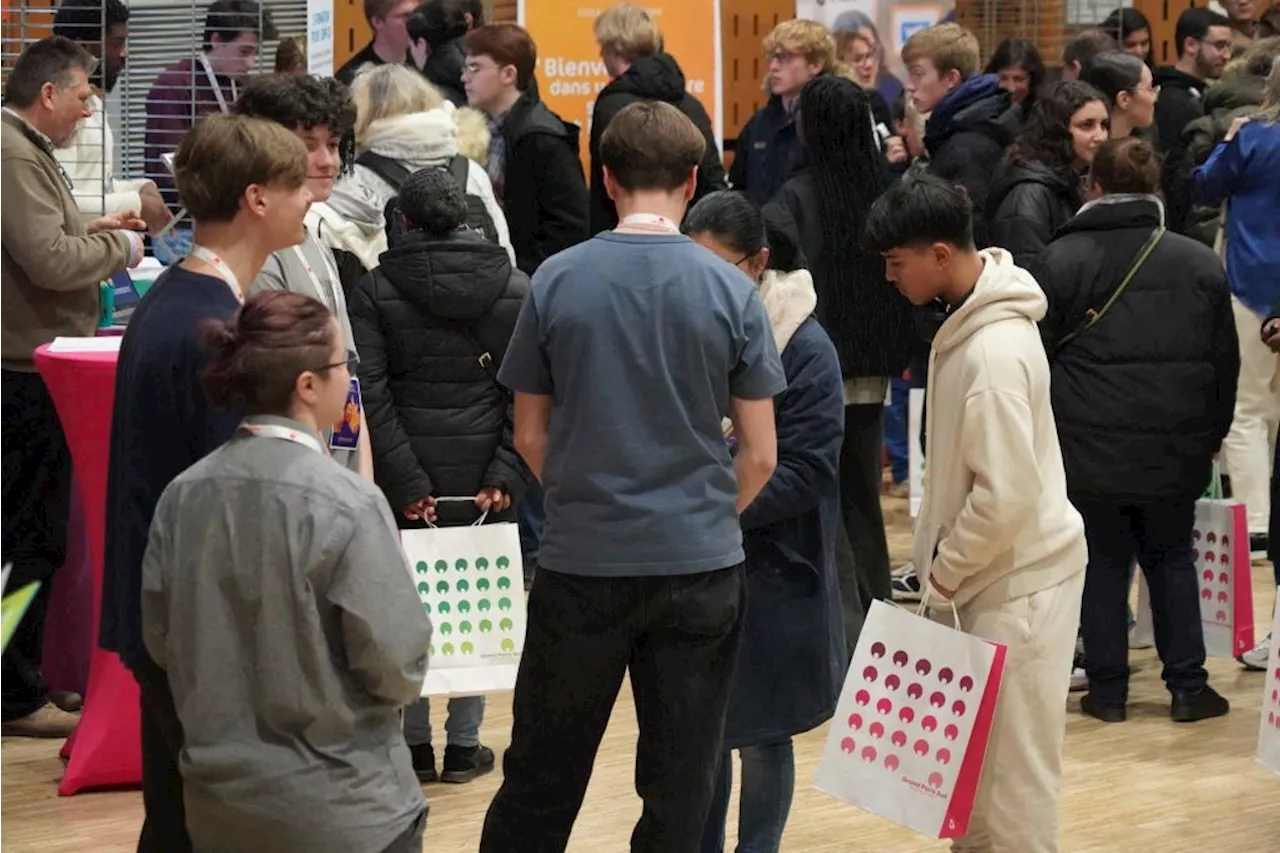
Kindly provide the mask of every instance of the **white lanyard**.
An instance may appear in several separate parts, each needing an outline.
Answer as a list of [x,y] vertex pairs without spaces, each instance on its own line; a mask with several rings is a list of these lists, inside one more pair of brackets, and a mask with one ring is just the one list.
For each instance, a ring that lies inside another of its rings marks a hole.
[[678,225],[662,215],[643,213],[633,213],[621,218],[618,228],[632,228],[636,230],[675,234],[680,234]]
[[190,252],[191,256],[203,261],[215,269],[224,280],[240,303],[244,303],[244,295],[238,277],[220,257],[205,247],[198,245],[193,245]]
[[[205,54],[201,52],[198,56],[198,60],[213,91],[221,112],[225,114],[230,111],[217,79]],[[235,80],[231,78],[232,102],[238,98],[237,87]]]
[[317,438],[307,433],[292,428],[274,424],[259,424],[246,422],[240,424],[238,429],[254,437],[269,438],[290,441],[304,446],[324,455],[325,451]]
[[[340,310],[338,288],[333,286],[324,286],[310,263],[305,256],[300,244],[292,246],[294,252],[316,291],[332,303],[329,307],[336,315]],[[326,269],[332,283],[337,276],[326,260]]]

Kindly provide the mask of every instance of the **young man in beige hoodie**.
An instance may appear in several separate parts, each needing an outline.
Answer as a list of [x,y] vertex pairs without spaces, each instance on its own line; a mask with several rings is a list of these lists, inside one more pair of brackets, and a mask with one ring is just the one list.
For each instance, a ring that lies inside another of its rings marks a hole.
[[973,240],[971,204],[962,192],[934,176],[907,179],[886,192],[871,209],[865,231],[864,243],[885,256],[887,276],[915,306],[945,303],[945,315],[931,346],[926,414],[926,491],[916,529],[915,560],[935,602],[952,601],[963,631],[1008,646],[1006,670],[969,835],[953,842],[956,853],[1057,853],[1059,790],[1067,692],[1087,559],[1082,519],[1067,499],[1064,469],[1049,394],[1050,371],[1037,328],[1048,304],[1035,280],[1002,249],[977,250]]

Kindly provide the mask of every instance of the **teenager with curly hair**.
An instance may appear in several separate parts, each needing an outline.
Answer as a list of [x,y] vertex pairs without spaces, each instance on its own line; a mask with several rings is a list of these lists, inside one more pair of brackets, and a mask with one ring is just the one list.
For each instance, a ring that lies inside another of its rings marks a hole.
[[992,244],[1010,251],[1018,265],[1027,268],[1061,225],[1072,217],[1081,204],[1081,182],[1099,146],[1109,139],[1110,118],[1106,97],[1094,87],[1078,80],[1055,84],[1042,95],[1024,127],[1020,130],[997,173],[988,205]]

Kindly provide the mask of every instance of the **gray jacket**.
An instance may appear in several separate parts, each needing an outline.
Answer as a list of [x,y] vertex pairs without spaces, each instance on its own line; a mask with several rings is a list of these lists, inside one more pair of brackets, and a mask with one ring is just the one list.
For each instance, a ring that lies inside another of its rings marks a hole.
[[[426,670],[431,626],[419,602],[389,508],[378,489],[305,444],[241,433],[175,479],[159,500],[143,565],[142,616],[145,645],[156,663],[167,671],[185,739],[181,757],[187,824],[196,849],[213,853],[267,850],[277,853],[343,853],[382,850],[416,821],[425,804],[401,729],[400,708],[418,698]],[[274,423],[305,431],[303,425],[280,418],[253,418],[251,422]]]

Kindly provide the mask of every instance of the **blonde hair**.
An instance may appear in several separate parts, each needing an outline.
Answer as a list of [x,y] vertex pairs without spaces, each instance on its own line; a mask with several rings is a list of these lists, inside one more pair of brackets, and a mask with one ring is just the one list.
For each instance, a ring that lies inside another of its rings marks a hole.
[[621,3],[608,8],[596,18],[594,25],[595,40],[601,49],[615,53],[625,61],[632,63],[641,58],[661,51],[663,46],[661,32],[656,22],[646,9],[632,3]]
[[1274,61],[1270,74],[1265,82],[1262,106],[1255,115],[1256,120],[1272,125],[1280,123],[1280,57]]
[[963,81],[978,73],[980,66],[980,47],[977,37],[968,30],[954,23],[946,23],[918,31],[911,36],[903,47],[901,56],[904,63],[908,65],[920,59],[929,59],[940,76],[952,70],[957,71]]
[[488,163],[491,134],[486,116],[478,110],[469,107],[457,108],[453,113],[453,119],[458,132],[457,137],[458,153],[482,165]]
[[365,149],[369,126],[375,121],[443,108],[445,98],[420,74],[396,63],[361,68],[352,83],[353,97],[357,110],[357,117],[354,129],[357,147]]
[[836,45],[835,40],[828,28],[814,21],[800,19],[786,21],[779,24],[764,38],[763,47],[765,56],[770,57],[783,53],[794,53],[803,55],[807,62],[819,65],[822,71],[830,71],[836,60]]

